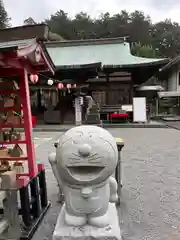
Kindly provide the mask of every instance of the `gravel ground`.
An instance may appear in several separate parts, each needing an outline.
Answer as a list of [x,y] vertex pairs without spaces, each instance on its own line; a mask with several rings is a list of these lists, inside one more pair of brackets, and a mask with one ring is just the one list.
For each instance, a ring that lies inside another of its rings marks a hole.
[[[123,240],[180,240],[180,164],[179,158],[180,152],[180,131],[172,129],[132,129],[109,129],[113,136],[123,138],[125,142],[125,146],[122,152],[122,170],[123,186],[120,211],[120,220]],[[53,142],[58,138],[59,134],[51,132],[47,134],[52,140],[41,145],[36,149],[36,158],[45,163],[49,198],[52,202],[52,206],[32,240],[42,240],[44,239],[51,240],[56,220],[60,207],[57,201],[57,185],[47,160],[48,152],[53,151]],[[37,136],[42,133],[34,133]]]

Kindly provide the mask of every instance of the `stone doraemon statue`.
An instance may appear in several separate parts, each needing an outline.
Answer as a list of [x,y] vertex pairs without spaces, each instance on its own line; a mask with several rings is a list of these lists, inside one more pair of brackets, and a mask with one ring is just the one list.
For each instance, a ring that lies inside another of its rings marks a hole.
[[118,152],[115,140],[107,130],[96,126],[85,125],[83,126],[74,127],[61,136],[57,146],[56,153],[49,156],[50,161],[54,160],[57,165],[58,180],[63,192],[65,201],[65,221],[67,225],[74,226],[81,226],[87,224],[102,228],[109,225],[108,210],[109,202],[115,202],[118,200],[117,191],[117,184],[115,178],[112,176],[115,170],[118,160]]

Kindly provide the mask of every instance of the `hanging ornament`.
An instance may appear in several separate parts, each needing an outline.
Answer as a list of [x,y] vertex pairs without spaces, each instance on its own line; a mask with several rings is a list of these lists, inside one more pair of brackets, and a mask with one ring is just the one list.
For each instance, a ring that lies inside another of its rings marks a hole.
[[53,81],[52,79],[48,79],[47,84],[51,86],[52,86],[54,82]]
[[62,89],[64,86],[62,83],[58,83],[58,89]]
[[70,93],[71,84],[67,84],[68,93]]
[[67,88],[70,89],[71,88],[71,84],[67,84]]
[[39,78],[37,74],[31,74],[29,78],[30,78],[30,81],[34,84],[36,84],[37,83]]

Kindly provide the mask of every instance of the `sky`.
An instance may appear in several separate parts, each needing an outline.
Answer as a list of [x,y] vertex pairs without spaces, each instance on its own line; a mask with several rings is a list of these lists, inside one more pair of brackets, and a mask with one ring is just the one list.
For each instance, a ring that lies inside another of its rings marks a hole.
[[93,17],[98,17],[102,13],[109,12],[112,14],[120,12],[122,10],[126,10],[129,12],[136,10],[144,11],[144,13],[150,15],[153,21],[156,22],[167,18],[180,23],[180,16],[179,12],[180,6],[180,0],[4,0],[4,4],[7,11],[12,20],[11,21],[12,25],[15,26],[22,25],[24,20],[28,18],[28,17],[32,17],[35,21],[39,22],[50,16],[52,14],[61,9],[68,13],[72,17],[77,13],[82,11],[87,13]]

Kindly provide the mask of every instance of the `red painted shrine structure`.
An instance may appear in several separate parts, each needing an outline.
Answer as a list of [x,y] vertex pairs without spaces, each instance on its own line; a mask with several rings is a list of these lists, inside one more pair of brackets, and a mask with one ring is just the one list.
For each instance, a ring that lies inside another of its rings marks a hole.
[[[26,144],[27,156],[23,157],[0,157],[4,160],[17,162],[20,161],[27,161],[28,165],[28,172],[19,174],[17,174],[17,182],[23,184],[19,187],[21,203],[21,213],[24,224],[29,230],[22,239],[28,239],[32,236],[33,232],[37,226],[37,222],[39,222],[39,218],[41,218],[48,207],[47,195],[45,179],[45,174],[43,164],[36,164],[34,146],[32,138],[32,123],[31,118],[30,95],[29,89],[28,74],[35,74],[41,72],[49,72],[54,75],[55,68],[47,52],[43,42],[39,41],[35,38],[31,39],[1,42],[0,43],[0,79],[3,81],[4,87],[0,89],[0,96],[7,96],[11,94],[15,94],[20,97],[21,106],[16,108],[7,108],[0,106],[0,111],[6,112],[7,111],[22,111],[23,119],[20,124],[12,124],[0,123],[0,130],[4,129],[19,128],[19,127],[24,128],[25,138],[23,141],[14,140],[6,142],[0,142],[0,144]],[[19,85],[18,89],[5,88],[6,84],[14,80]],[[32,203],[29,196],[29,187],[31,194],[31,199],[33,198]],[[33,218],[34,222],[31,222]]]
[[[24,121],[23,121],[22,125],[16,126],[11,126],[1,125],[1,127],[24,127],[25,134],[26,140],[25,140],[27,148],[27,157],[20,159],[20,161],[24,160],[28,160],[29,172],[27,175],[31,178],[36,176],[37,172],[36,165],[33,142],[32,141],[32,126],[31,115],[30,98],[29,89],[28,74],[32,73],[43,72],[49,72],[54,73],[54,66],[43,45],[43,43],[38,43],[35,38],[30,40],[25,40],[12,42],[0,43],[0,78],[7,77],[13,79],[13,77],[17,78],[19,83],[19,92],[16,90],[0,90],[0,94],[6,94],[15,93],[19,94],[21,101],[23,113],[23,117]],[[13,160],[18,160],[18,159],[13,159]],[[12,109],[15,111],[16,109]]]

